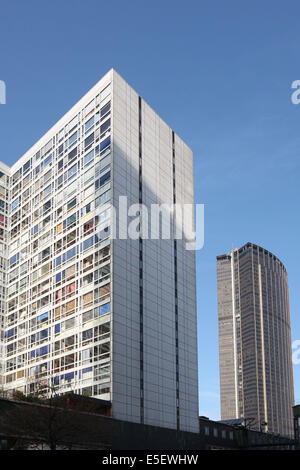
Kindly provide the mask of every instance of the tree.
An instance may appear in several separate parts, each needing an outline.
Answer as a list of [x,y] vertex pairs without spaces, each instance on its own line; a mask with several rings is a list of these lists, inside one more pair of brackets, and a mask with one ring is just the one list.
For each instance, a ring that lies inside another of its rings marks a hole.
[[[50,381],[45,395],[45,387],[33,394],[25,395],[19,391],[14,394],[14,399],[28,405],[36,405],[30,407],[26,406],[19,409],[18,414],[10,418],[12,426],[14,424],[21,430],[23,435],[30,443],[30,448],[40,448],[44,443],[52,450],[56,450],[57,448],[70,450],[74,445],[78,445],[80,442],[79,436],[82,435],[83,427],[80,423],[81,419],[77,410],[68,409],[68,397],[58,396],[53,381]],[[89,403],[84,405],[84,412],[93,412],[95,405]]]

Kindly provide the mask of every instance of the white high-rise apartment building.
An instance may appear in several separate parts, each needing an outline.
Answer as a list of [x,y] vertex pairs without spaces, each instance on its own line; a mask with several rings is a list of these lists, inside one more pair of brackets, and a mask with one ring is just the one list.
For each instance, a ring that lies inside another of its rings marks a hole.
[[119,212],[115,220],[107,203],[119,207],[119,196],[127,196],[127,205],[142,203],[149,208],[151,204],[193,203],[193,155],[190,149],[114,70],[110,71],[22,157],[11,168],[1,163],[0,194],[1,253],[0,274],[1,354],[0,371],[3,390],[8,392],[19,391],[26,393],[62,393],[70,391],[111,401],[113,418],[198,432],[197,334],[195,288],[195,252],[186,250],[184,239],[175,240],[173,226],[170,239],[155,239],[110,237],[113,220],[119,224]]

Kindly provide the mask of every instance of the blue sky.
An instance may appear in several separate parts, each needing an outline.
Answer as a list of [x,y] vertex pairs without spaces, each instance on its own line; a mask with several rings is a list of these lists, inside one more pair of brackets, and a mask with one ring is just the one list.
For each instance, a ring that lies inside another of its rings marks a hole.
[[[300,107],[291,103],[291,82],[300,78],[299,55],[299,26],[300,6],[297,1],[274,1],[270,2],[169,0],[145,2],[135,0],[106,2],[90,0],[15,1],[1,2],[0,51],[0,80],[5,80],[7,87],[7,105],[0,105],[0,160],[11,165],[88,90],[112,65],[194,150],[196,202],[205,203],[205,246],[197,255],[197,286],[199,329],[199,360],[200,414],[219,419],[219,382],[215,256],[250,241],[261,245],[276,254],[286,266],[289,276],[293,340],[300,339],[299,246]],[[300,403],[300,364],[294,367],[295,399]]]

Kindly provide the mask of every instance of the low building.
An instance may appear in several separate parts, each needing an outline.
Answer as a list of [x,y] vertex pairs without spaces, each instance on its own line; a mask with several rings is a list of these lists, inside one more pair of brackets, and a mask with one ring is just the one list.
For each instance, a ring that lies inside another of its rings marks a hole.
[[294,441],[289,438],[281,436],[278,434],[259,431],[247,427],[247,423],[242,419],[236,420],[228,420],[228,422],[220,421],[213,421],[206,417],[200,417],[199,420],[201,448],[207,450],[273,450],[290,450],[294,449]]
[[205,417],[199,417],[199,433],[184,432],[166,428],[118,420],[109,416],[110,404],[106,402],[101,403],[97,400],[67,394],[57,399],[52,399],[47,404],[4,399],[0,399],[0,448],[12,450],[58,449],[107,450],[204,450],[224,449],[239,450],[264,449],[292,449],[294,444],[293,440],[276,435],[247,429],[244,425],[233,425],[217,421],[212,421]]
[[294,431],[295,443],[295,447],[298,451],[300,448],[300,405],[296,405],[293,407],[294,425]]

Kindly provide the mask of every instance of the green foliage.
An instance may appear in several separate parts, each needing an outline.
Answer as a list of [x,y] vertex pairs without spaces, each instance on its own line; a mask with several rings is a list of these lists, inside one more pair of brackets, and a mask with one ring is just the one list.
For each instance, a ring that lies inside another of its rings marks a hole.
[[15,391],[13,397],[14,400],[20,401],[34,403],[43,403],[43,400],[39,397],[33,394],[26,395],[19,391]]

